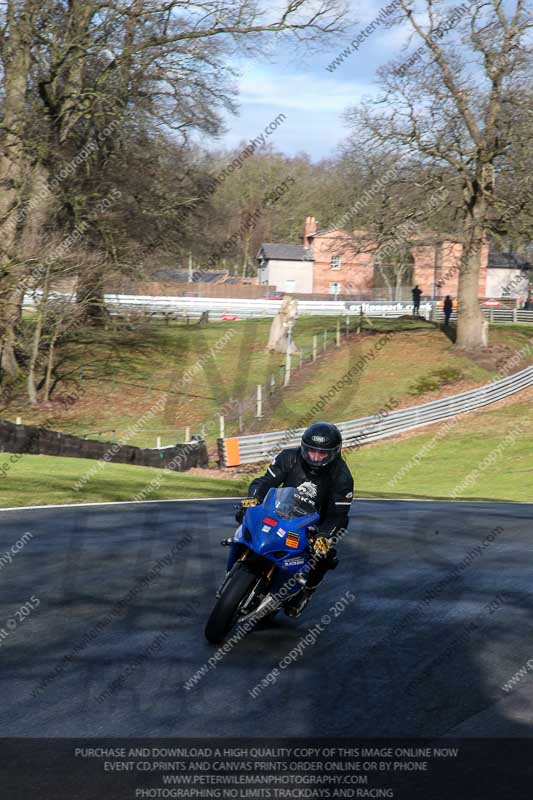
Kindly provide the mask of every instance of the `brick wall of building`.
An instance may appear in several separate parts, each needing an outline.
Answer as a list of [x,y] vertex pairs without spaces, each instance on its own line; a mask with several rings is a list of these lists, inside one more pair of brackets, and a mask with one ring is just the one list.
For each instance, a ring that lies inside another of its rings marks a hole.
[[[372,292],[374,283],[374,274],[372,244],[367,240],[362,239],[358,248],[354,249],[352,236],[343,231],[330,231],[311,238],[313,255],[315,259],[313,289],[315,293],[329,294],[331,283],[336,282],[341,285],[340,294]],[[425,297],[432,297],[434,283],[441,281],[442,285],[436,287],[435,296],[457,295],[459,266],[462,253],[462,243],[446,240],[437,244],[420,242],[413,242],[411,253],[413,257],[413,285],[418,283]],[[483,298],[486,294],[488,254],[488,244],[482,249],[479,282],[479,296]],[[336,255],[340,257],[341,268],[337,270],[331,268],[331,258]]]

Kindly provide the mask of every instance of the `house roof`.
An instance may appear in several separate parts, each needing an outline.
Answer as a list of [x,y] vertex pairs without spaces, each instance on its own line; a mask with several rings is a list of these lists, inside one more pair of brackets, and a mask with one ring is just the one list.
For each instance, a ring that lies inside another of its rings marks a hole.
[[533,269],[533,265],[521,256],[517,254],[508,252],[496,252],[491,250],[489,253],[487,268],[494,268],[517,269],[526,270]]
[[[189,280],[189,272],[185,271],[168,269],[169,270],[160,270],[153,273],[152,278],[159,280],[166,280],[187,283]],[[192,275],[192,282],[216,282],[223,281],[227,274],[226,272],[219,272],[199,271],[194,268]]]
[[307,261],[313,261],[313,255],[309,248],[304,248],[304,245],[268,243],[263,243],[260,248],[257,257],[269,260]]
[[312,238],[326,234],[332,232],[339,231],[343,230],[335,226],[331,226],[331,227],[321,229],[316,231],[316,232],[308,234],[308,238]]

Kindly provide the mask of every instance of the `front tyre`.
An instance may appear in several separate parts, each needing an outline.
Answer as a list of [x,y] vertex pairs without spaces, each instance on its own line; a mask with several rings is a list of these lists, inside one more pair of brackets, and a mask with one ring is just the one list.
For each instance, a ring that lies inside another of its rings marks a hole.
[[257,575],[248,568],[244,562],[237,562],[234,567],[234,573],[216,603],[206,625],[205,634],[208,641],[213,644],[219,644],[231,629],[236,619],[240,605],[250,592],[257,580]]

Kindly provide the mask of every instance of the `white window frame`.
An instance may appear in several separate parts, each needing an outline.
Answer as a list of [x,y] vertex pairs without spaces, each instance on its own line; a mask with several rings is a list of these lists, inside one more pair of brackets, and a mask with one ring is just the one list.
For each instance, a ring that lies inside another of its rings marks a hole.
[[331,257],[330,262],[330,269],[333,270],[340,270],[341,266],[341,259],[340,255],[335,255]]

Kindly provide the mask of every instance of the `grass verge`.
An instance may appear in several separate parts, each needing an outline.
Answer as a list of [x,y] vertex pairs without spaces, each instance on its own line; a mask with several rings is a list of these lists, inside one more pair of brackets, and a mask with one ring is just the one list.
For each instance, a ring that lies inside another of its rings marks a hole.
[[[119,464],[107,464],[94,475],[78,492],[72,487],[95,465],[101,463],[93,460],[29,455],[23,455],[16,463],[11,465],[7,475],[0,479],[0,507],[13,507],[29,505],[44,505],[93,502],[129,501],[144,491],[144,499],[153,500],[208,497],[241,496],[248,483],[242,478],[232,479],[214,478],[156,469]],[[4,453],[0,455],[0,463],[9,461],[9,455]]]

